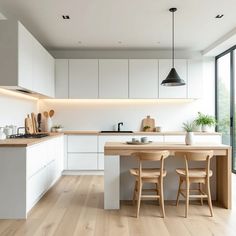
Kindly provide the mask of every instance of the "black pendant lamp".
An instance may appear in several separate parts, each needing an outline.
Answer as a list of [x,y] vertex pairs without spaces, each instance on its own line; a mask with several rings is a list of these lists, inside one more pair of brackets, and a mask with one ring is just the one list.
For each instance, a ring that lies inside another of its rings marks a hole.
[[161,85],[166,86],[181,86],[185,85],[185,81],[182,79],[180,77],[174,67],[174,12],[178,11],[177,10],[177,8],[170,8],[169,10],[172,14],[172,67],[168,75],[165,80],[162,81]]

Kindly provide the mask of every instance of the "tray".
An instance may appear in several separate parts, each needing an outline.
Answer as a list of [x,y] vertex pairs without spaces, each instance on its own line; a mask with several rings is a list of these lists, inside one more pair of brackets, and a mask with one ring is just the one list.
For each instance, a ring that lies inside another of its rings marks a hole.
[[133,145],[144,145],[152,143],[152,141],[150,141],[146,143],[141,142],[137,142],[127,141],[126,144]]

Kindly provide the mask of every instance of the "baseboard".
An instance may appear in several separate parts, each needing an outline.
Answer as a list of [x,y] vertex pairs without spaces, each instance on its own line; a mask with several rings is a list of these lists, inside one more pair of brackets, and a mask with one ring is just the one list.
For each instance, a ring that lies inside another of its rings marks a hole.
[[102,170],[90,170],[78,171],[64,170],[62,173],[62,175],[104,175],[104,171]]

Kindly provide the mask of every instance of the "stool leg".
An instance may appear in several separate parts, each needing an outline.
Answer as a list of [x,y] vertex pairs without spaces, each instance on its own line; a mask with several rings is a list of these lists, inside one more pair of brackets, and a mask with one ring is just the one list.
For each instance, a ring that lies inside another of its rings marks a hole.
[[182,182],[183,182],[181,178],[179,176],[179,184],[177,196],[176,202],[176,206],[178,206],[180,193]]
[[189,191],[190,187],[189,178],[186,177],[186,199],[185,214],[185,218],[189,217],[188,216],[189,206]]
[[163,179],[160,179],[159,181],[160,185],[159,183],[160,187],[160,194],[159,192],[160,196],[160,204],[162,212],[162,216],[164,219],[165,215],[164,202],[163,184]]
[[210,183],[209,178],[206,182],[207,194],[208,198],[207,196],[208,200],[208,203],[210,211],[211,217],[213,217],[213,211],[211,198]]
[[137,190],[137,187],[138,183],[136,179],[135,184],[135,185],[133,193],[133,206],[135,203]]
[[[202,185],[203,184],[199,183],[199,191],[201,195],[202,193],[201,194],[202,191]],[[201,205],[203,205],[203,198],[200,198]]]
[[136,216],[138,219],[139,215],[140,205],[141,200],[142,186],[142,182],[138,183],[138,192],[137,207],[137,211]]

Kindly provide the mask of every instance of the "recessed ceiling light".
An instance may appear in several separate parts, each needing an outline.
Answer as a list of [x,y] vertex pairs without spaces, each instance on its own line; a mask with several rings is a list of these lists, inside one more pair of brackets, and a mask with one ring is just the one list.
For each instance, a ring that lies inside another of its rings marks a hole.
[[223,17],[225,15],[221,14],[219,14],[214,17],[218,19],[219,19]]
[[70,16],[68,15],[62,15],[62,18],[66,20],[70,19]]

